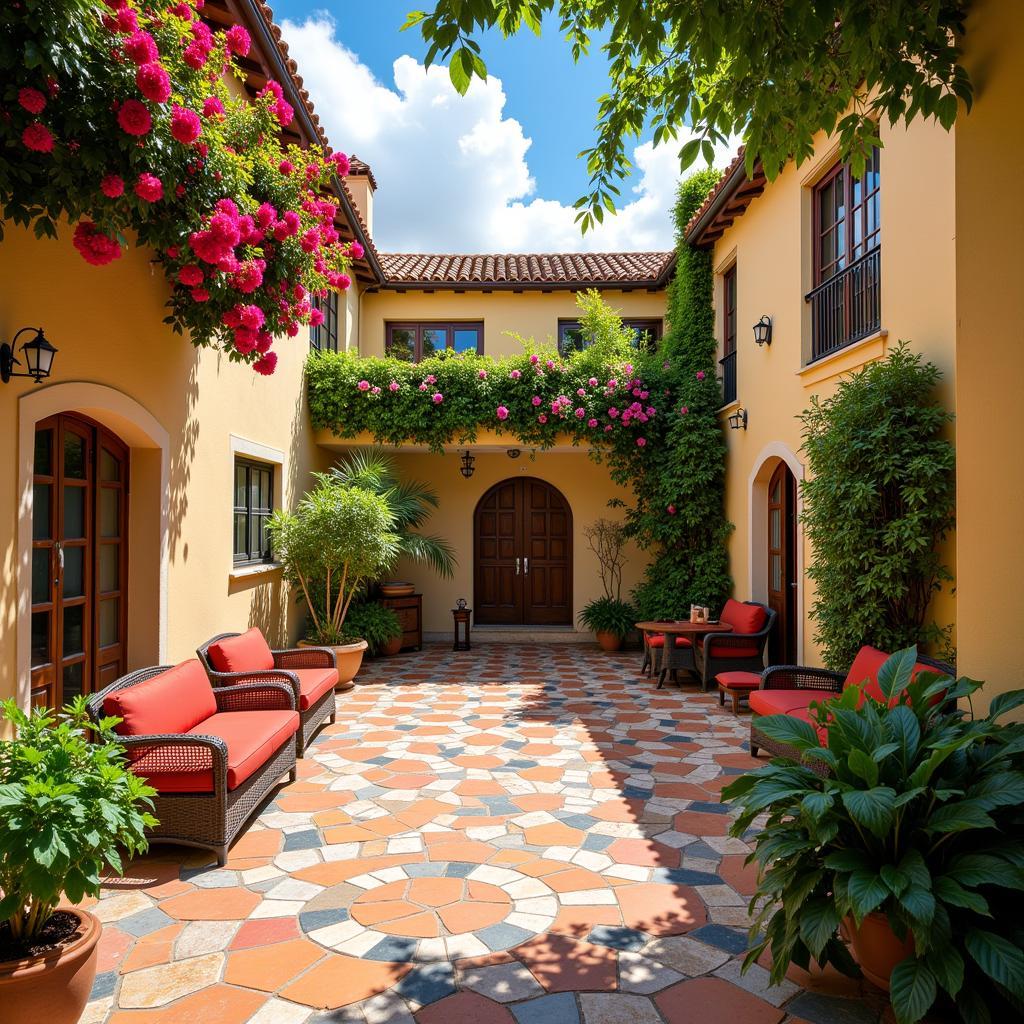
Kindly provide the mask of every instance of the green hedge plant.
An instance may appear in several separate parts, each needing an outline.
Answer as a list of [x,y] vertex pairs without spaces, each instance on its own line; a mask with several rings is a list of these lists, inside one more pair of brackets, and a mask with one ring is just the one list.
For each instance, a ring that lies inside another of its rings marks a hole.
[[806,969],[812,959],[854,975],[859,972],[839,934],[840,923],[849,917],[857,926],[870,912],[884,913],[898,938],[913,937],[913,953],[897,965],[891,977],[891,1000],[898,1024],[920,1021],[934,1004],[954,1009],[969,1024],[1023,1019],[1024,995],[1024,723],[1001,724],[1000,718],[1024,703],[1024,690],[999,694],[992,700],[988,715],[979,719],[957,708],[957,700],[968,702],[981,683],[924,673],[912,678],[916,647],[893,654],[879,671],[878,680],[885,702],[866,696],[858,709],[859,688],[848,688],[841,697],[812,706],[816,725],[784,715],[758,718],[758,729],[800,752],[800,762],[780,758],[732,782],[722,793],[739,811],[731,832],[738,837],[756,828],[752,857],[762,872],[750,910],[754,916],[745,967],[770,951],[772,981],[780,982],[791,962]]
[[394,610],[374,601],[363,601],[350,607],[346,620],[347,631],[352,635],[366,640],[370,653],[377,654],[391,641],[402,635],[402,627],[398,617]]
[[1,715],[14,728],[14,739],[0,740],[0,938],[5,929],[12,943],[30,949],[65,894],[72,904],[99,893],[103,874],[109,869],[122,872],[121,851],[131,856],[146,850],[145,829],[158,823],[149,812],[155,791],[129,769],[113,728],[120,719],[106,717],[97,728],[90,723],[83,696],[60,712],[36,708],[28,715],[12,700],[4,701]]

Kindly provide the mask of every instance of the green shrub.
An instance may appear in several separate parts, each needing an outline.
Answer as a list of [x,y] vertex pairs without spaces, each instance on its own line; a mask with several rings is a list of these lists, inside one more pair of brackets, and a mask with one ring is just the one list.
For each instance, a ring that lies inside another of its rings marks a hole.
[[885,360],[873,363],[843,381],[830,399],[814,400],[801,419],[810,478],[803,483],[803,523],[813,551],[808,575],[817,588],[812,612],[826,663],[835,668],[847,666],[865,642],[889,651],[915,644],[935,646],[948,639],[949,630],[927,620],[931,598],[952,576],[936,549],[954,527],[954,445],[943,436],[952,417],[933,397],[941,372],[901,343]]
[[626,637],[633,628],[637,620],[637,613],[630,604],[610,597],[603,597],[594,600],[584,606],[580,614],[580,620],[586,628],[596,633],[610,633],[621,638]]
[[346,632],[352,637],[366,640],[371,654],[377,654],[392,640],[402,635],[402,628],[398,617],[394,610],[373,601],[365,601],[350,606],[345,624]]
[[0,917],[14,942],[30,948],[64,895],[73,903],[99,894],[102,874],[110,868],[122,872],[121,849],[131,856],[148,848],[144,830],[158,822],[148,811],[155,791],[125,766],[124,749],[111,729],[120,719],[106,718],[97,729],[90,723],[83,696],[60,712],[35,708],[29,716],[12,699],[3,702],[3,718],[14,726],[14,739],[0,741]]

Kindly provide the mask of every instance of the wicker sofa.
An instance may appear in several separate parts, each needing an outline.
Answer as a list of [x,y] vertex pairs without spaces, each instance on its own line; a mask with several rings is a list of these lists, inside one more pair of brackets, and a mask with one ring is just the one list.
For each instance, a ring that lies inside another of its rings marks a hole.
[[300,726],[293,688],[279,681],[267,680],[214,689],[199,662],[193,659],[178,666],[159,666],[138,670],[120,678],[88,699],[88,711],[94,722],[111,715],[123,719],[117,728],[133,770],[157,790],[153,812],[160,822],[148,832],[151,839],[213,850],[220,866],[226,862],[228,848],[256,810],[286,774],[294,782],[296,769],[295,736]]
[[[749,694],[749,706],[754,715],[750,728],[750,754],[755,757],[762,748],[775,756],[799,759],[801,755],[793,748],[770,738],[757,728],[757,716],[785,714],[810,722],[814,721],[809,709],[811,703],[824,701],[839,695],[849,686],[859,687],[878,700],[884,699],[878,683],[878,671],[890,655],[878,649],[867,645],[861,648],[847,673],[801,666],[771,666],[762,673],[760,687]],[[955,670],[948,664],[919,655],[913,672],[928,671],[952,676]],[[818,762],[822,771],[827,771],[823,763]]]
[[720,614],[720,621],[733,627],[729,633],[711,633],[699,639],[694,646],[694,655],[697,672],[701,679],[702,689],[706,692],[718,673],[740,671],[761,672],[764,667],[766,649],[777,615],[775,611],[760,603],[728,599]]
[[296,756],[301,757],[316,731],[327,721],[333,723],[336,717],[335,688],[339,679],[334,652],[328,648],[318,647],[272,650],[258,628],[252,628],[244,633],[222,633],[208,640],[196,650],[214,688],[253,682],[272,681],[286,684],[293,690],[302,725],[296,735]]

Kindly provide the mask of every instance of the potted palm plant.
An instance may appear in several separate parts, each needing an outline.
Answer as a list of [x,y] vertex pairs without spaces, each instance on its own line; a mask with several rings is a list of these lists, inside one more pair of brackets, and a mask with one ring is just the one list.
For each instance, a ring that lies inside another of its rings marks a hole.
[[1024,690],[998,694],[982,718],[959,709],[957,701],[969,701],[982,683],[925,673],[913,677],[916,647],[893,654],[878,673],[881,701],[854,687],[812,709],[811,722],[783,714],[759,718],[757,728],[799,752],[799,760],[779,758],[731,783],[722,794],[740,810],[732,831],[736,837],[756,829],[752,859],[760,866],[760,882],[751,906],[754,917],[745,967],[770,951],[773,981],[780,982],[791,962],[806,969],[812,959],[887,987],[898,1024],[919,1022],[935,1004],[970,1024],[1024,1018],[1024,812],[1024,723],[1001,724],[999,718],[1024,704]]
[[64,897],[73,905],[86,896],[98,896],[104,871],[122,871],[120,850],[131,856],[146,849],[145,829],[157,823],[147,809],[154,791],[126,767],[124,751],[111,729],[118,719],[105,719],[96,729],[90,724],[82,697],[59,713],[39,708],[26,715],[12,699],[3,703],[3,717],[14,729],[14,739],[0,741],[0,1000],[5,1020],[75,1024],[83,1011],[95,978],[101,923],[88,911],[60,903]]
[[375,578],[397,558],[398,543],[394,516],[383,497],[359,486],[347,486],[327,474],[318,474],[316,486],[301,499],[294,511],[276,511],[267,524],[275,551],[284,569],[285,579],[299,590],[306,603],[308,616],[305,644],[330,647],[335,652],[340,685],[350,684],[358,673],[367,644],[365,638],[355,635],[346,620],[352,601],[361,593],[367,581]]

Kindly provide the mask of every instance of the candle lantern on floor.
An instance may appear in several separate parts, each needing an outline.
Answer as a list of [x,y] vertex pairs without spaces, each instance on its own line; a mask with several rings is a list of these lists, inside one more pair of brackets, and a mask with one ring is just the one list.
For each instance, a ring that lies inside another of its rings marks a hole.
[[467,651],[471,649],[470,637],[472,609],[468,608],[465,598],[458,598],[456,608],[452,609],[454,630],[454,639],[453,650],[460,650]]

